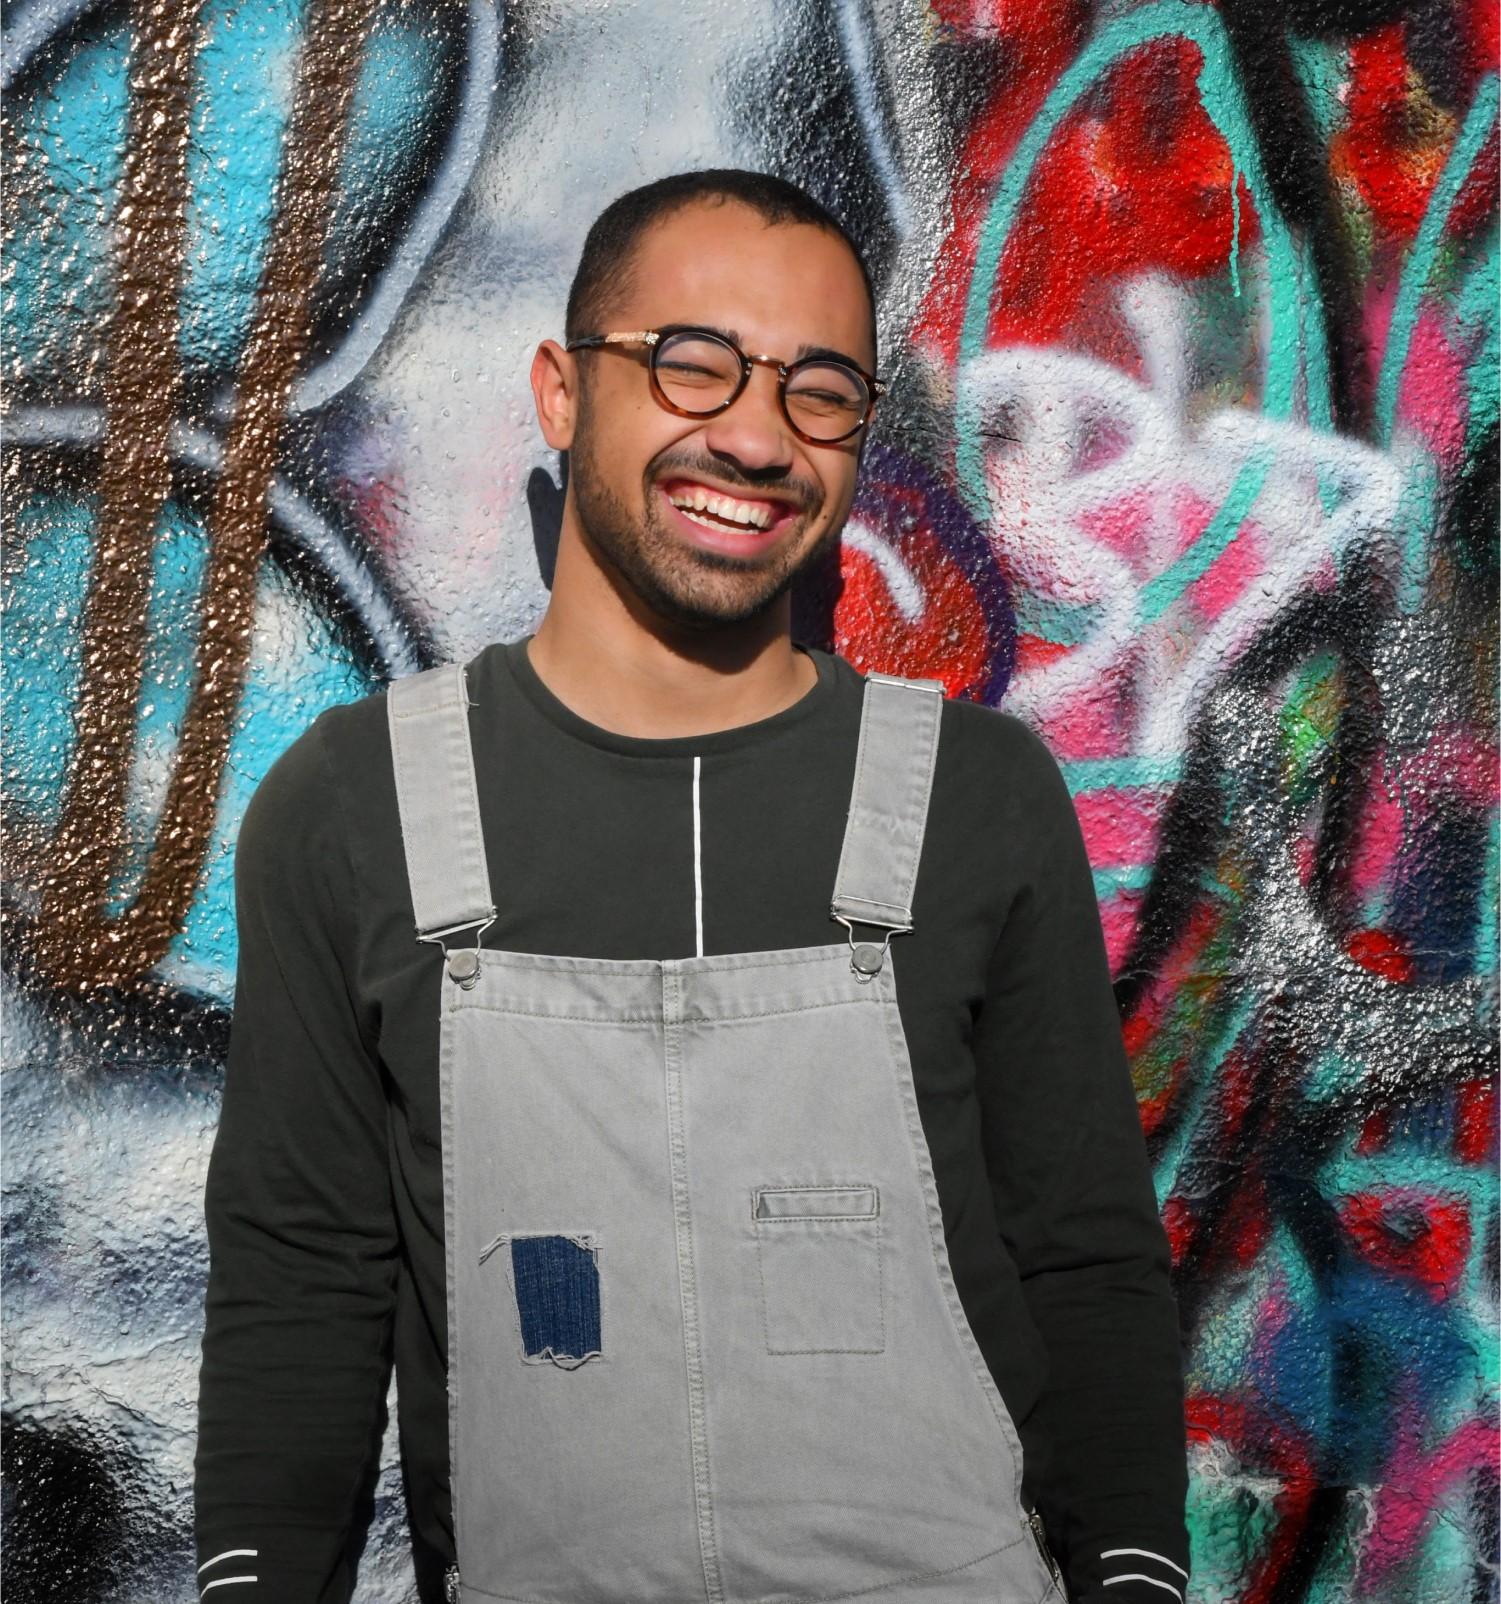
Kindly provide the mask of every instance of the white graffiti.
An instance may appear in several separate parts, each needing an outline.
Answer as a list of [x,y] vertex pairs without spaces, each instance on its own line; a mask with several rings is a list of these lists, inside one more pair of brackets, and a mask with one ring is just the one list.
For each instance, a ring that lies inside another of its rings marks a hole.
[[[1363,540],[1388,548],[1404,484],[1394,459],[1351,440],[1233,406],[1196,413],[1202,399],[1192,387],[1188,340],[1199,309],[1186,290],[1152,276],[1128,285],[1120,306],[1138,342],[1144,378],[1136,379],[1110,363],[1062,350],[1015,347],[988,352],[970,365],[961,379],[986,435],[987,530],[999,560],[1017,586],[1042,605],[1083,612],[1085,624],[1074,648],[1044,663],[1020,668],[1006,693],[1009,707],[1044,725],[1066,722],[1069,708],[1116,683],[1133,710],[1128,748],[1144,756],[1177,752],[1196,708],[1250,640],[1310,585],[1335,585],[1338,560]],[[1264,476],[1240,531],[1221,556],[1212,597],[1193,588],[1201,570],[1196,549],[1216,510],[1252,475]]]

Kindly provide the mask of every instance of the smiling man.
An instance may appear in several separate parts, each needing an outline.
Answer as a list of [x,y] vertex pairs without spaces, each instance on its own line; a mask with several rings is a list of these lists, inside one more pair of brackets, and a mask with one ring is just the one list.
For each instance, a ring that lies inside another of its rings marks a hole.
[[206,1198],[211,1255],[195,1476],[201,1596],[298,1604],[351,1598],[395,1357],[403,1474],[422,1598],[655,1604],[873,1598],[941,1604],[1159,1604],[1187,1588],[1182,1387],[1174,1300],[1084,846],[1063,778],[1044,744],[1010,713],[945,700],[938,682],[868,675],[791,637],[790,586],[840,538],[880,394],[870,280],[849,236],[811,197],[762,174],[682,174],[622,196],[589,231],[560,341],[542,342],[531,375],[541,434],[570,464],[551,600],[537,631],[324,714],[269,772],[246,815],[235,865],[241,963],[230,1058]]

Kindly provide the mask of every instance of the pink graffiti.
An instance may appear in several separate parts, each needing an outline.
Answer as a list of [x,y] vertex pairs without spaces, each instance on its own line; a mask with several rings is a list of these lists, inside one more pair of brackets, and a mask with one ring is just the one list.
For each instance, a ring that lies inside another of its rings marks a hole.
[[1465,1476],[1498,1462],[1495,1425],[1488,1420],[1468,1420],[1431,1451],[1424,1446],[1425,1410],[1408,1395],[1401,1405],[1397,1442],[1375,1499],[1371,1531],[1360,1558],[1356,1581],[1356,1596],[1375,1592],[1399,1564],[1415,1555],[1448,1489]]

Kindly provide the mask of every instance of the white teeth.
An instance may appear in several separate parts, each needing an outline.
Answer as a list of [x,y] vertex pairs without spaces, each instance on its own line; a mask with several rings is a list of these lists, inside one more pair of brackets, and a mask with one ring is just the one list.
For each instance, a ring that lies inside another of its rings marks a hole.
[[[700,485],[690,490],[673,495],[669,498],[675,507],[687,514],[693,511],[707,511],[720,520],[758,529],[768,528],[775,518],[771,509],[742,502],[710,492]],[[708,527],[714,527],[700,519],[694,519]]]
[[700,516],[692,510],[683,508],[683,513],[689,520],[702,527],[710,529],[723,528],[722,524],[717,524],[710,519]]

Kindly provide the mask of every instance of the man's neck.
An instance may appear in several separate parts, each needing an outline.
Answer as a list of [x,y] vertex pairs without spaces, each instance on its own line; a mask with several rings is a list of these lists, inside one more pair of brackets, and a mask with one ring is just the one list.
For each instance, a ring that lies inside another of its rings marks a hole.
[[665,739],[701,735],[757,722],[788,708],[814,687],[819,674],[811,658],[793,645],[785,623],[786,597],[775,610],[778,619],[757,620],[756,627],[727,626],[722,631],[657,632],[624,613],[577,612],[556,595],[527,648],[530,664],[547,688],[575,714],[600,728],[632,738]]

